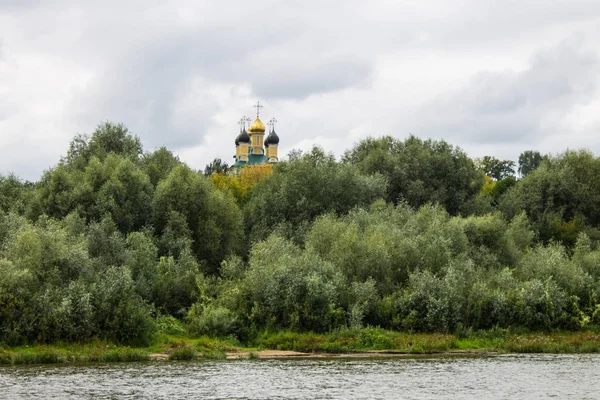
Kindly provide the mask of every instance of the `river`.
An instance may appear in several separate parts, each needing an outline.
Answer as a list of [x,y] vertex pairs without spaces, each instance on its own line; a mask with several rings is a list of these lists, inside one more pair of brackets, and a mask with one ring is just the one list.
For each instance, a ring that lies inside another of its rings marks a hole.
[[479,399],[600,399],[600,355],[509,355],[492,357],[457,357],[352,359],[224,360],[210,360],[190,362],[161,362],[42,366],[0,366],[0,399],[205,399]]

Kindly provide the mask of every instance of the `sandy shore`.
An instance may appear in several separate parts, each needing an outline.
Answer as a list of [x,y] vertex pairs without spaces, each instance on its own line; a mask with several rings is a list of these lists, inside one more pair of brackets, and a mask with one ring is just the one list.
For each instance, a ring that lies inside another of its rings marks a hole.
[[498,354],[493,352],[461,351],[446,352],[429,354],[419,354],[396,351],[384,350],[373,350],[360,352],[344,353],[317,353],[275,350],[263,350],[252,352],[247,351],[235,352],[230,352],[226,353],[226,359],[245,359],[249,358],[268,359],[303,358],[369,358],[392,357],[402,357],[406,358],[425,357],[440,357],[463,356],[479,356],[484,355],[489,356]]
[[[487,355],[486,356],[496,355],[499,353],[493,352],[467,351],[461,351],[445,352],[429,354],[419,354],[385,350],[375,350],[359,352],[345,353],[321,353],[303,352],[280,350],[261,350],[257,351],[226,352],[226,359],[247,359],[251,358],[262,359],[279,359],[310,358],[359,358],[402,357],[406,358],[425,357],[477,356]],[[150,360],[168,360],[168,355],[163,353],[150,354]]]

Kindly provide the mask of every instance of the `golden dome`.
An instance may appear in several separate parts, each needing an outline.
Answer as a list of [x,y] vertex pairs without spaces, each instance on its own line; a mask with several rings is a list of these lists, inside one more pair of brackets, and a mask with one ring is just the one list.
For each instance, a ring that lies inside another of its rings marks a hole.
[[249,133],[247,134],[260,133],[265,133],[265,126],[258,117],[256,119],[249,128],[247,132]]

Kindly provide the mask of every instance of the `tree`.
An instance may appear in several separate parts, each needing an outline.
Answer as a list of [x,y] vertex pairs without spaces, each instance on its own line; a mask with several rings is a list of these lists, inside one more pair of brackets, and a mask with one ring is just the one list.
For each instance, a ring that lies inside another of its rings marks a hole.
[[[38,186],[38,194],[31,203],[28,213],[35,217],[42,213],[58,218],[63,218],[75,210],[88,222],[99,221],[108,214],[112,217],[121,232],[128,233],[139,229],[149,221],[152,195],[154,188],[147,174],[140,167],[146,166],[152,162],[141,163],[142,146],[138,137],[130,135],[124,125],[107,122],[98,126],[91,136],[83,135],[76,136],[71,143],[67,154],[55,168],[45,173]],[[169,169],[169,161],[165,165],[163,169]],[[156,167],[159,171],[156,179],[160,179],[160,168]],[[160,158],[161,153],[150,161]],[[173,155],[167,152],[166,159]]]
[[[506,216],[510,218],[524,211],[532,222],[540,235],[541,239],[545,241],[553,238],[558,239],[565,234],[564,230],[580,229],[586,224],[595,227],[600,226],[600,213],[597,206],[600,202],[600,182],[597,177],[600,176],[600,158],[595,157],[590,151],[568,151],[556,157],[549,158],[538,168],[529,173],[512,188],[507,191],[500,202],[499,207]],[[577,236],[578,231],[570,232],[567,236],[573,238]],[[576,218],[582,218],[584,221],[577,221]],[[566,222],[573,224],[561,225]]]
[[110,214],[120,230],[125,233],[140,229],[149,219],[153,189],[148,177],[133,161],[112,153],[102,160],[93,156],[82,170],[71,167],[67,164],[59,164],[53,171],[49,171],[43,178],[45,182],[41,187],[41,196],[43,200],[45,212],[51,217],[63,218],[70,213],[75,210],[88,221],[98,221]]
[[133,160],[137,160],[143,151],[140,139],[136,136],[130,135],[128,129],[122,124],[116,124],[109,122],[105,122],[97,127],[91,136],[85,135],[77,135],[71,143],[67,155],[62,161],[67,164],[80,169],[84,168],[93,156],[103,160],[111,153]]
[[229,170],[229,165],[225,162],[223,161],[219,158],[215,158],[211,163],[207,164],[204,170],[204,175],[208,177],[215,173],[217,173],[226,174]]
[[509,177],[513,177],[515,173],[514,169],[515,165],[515,162],[510,160],[500,160],[494,157],[486,156],[481,159],[477,159],[476,163],[481,170],[488,176],[492,177],[494,180],[499,181]]
[[157,186],[153,202],[153,216],[154,226],[158,235],[163,235],[174,212],[184,216],[191,235],[193,251],[198,260],[204,262],[205,272],[213,274],[217,272],[220,262],[228,255],[237,251],[240,247],[242,240],[242,218],[241,213],[233,198],[216,189],[202,174],[193,171],[184,165],[179,165],[162,181]]
[[427,203],[440,203],[453,215],[458,213],[462,206],[477,195],[483,183],[483,175],[476,169],[472,160],[459,148],[451,145],[444,141],[423,140],[412,136],[403,141],[387,136],[377,139],[367,138],[345,153],[342,159],[344,163],[356,165],[362,173],[369,174],[379,173],[387,179],[387,200],[396,204],[403,201],[414,207],[419,207]]
[[264,178],[256,185],[248,202],[245,207],[246,224],[253,240],[265,238],[278,225],[285,222],[291,225],[294,229],[310,222],[323,213],[332,212],[343,215],[355,207],[368,206],[375,200],[385,196],[385,180],[379,175],[365,176],[354,166],[337,163],[332,155],[325,154],[322,149],[315,147],[311,152],[296,160],[277,164],[273,174]]
[[23,211],[27,201],[26,193],[34,186],[31,184],[22,182],[15,174],[10,174],[7,176],[0,175],[0,212],[7,212],[11,210],[19,211]]
[[339,296],[345,283],[341,275],[332,264],[323,260],[311,249],[303,250],[274,233],[266,240],[256,244],[250,256],[249,267],[240,284],[239,290],[241,313],[259,326],[326,331],[340,325],[336,319],[345,319],[338,316]]
[[273,173],[273,164],[263,164],[261,165],[256,165],[241,167],[236,174],[214,173],[209,178],[214,185],[221,190],[233,195],[240,206],[246,203],[253,188],[263,179]]
[[518,173],[523,177],[527,176],[531,172],[539,167],[544,159],[548,157],[544,157],[537,151],[528,150],[520,154],[518,162],[519,164]]
[[156,187],[159,181],[163,180],[170,172],[176,166],[181,164],[180,159],[164,147],[162,147],[150,153],[146,153],[142,156],[141,163],[142,168],[149,177],[153,186]]

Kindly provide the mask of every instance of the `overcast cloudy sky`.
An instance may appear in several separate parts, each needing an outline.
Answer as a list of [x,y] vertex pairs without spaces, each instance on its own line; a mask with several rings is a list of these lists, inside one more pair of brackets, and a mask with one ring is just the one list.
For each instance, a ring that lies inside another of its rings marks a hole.
[[402,139],[411,133],[424,138],[442,138],[465,149],[473,157],[488,155],[516,159],[522,150],[533,149],[552,153],[585,146],[600,155],[600,0],[336,0],[258,0],[254,1],[150,0],[0,0],[0,173],[12,172],[33,181],[64,154],[74,134],[91,133],[101,121],[122,122],[141,139],[147,151],[166,145],[194,168],[201,168],[216,156],[231,162],[240,116],[253,114],[252,104],[259,100],[266,105],[260,114],[264,121],[276,116],[283,155],[293,148],[309,149],[315,143],[338,155],[365,136],[393,135]]

